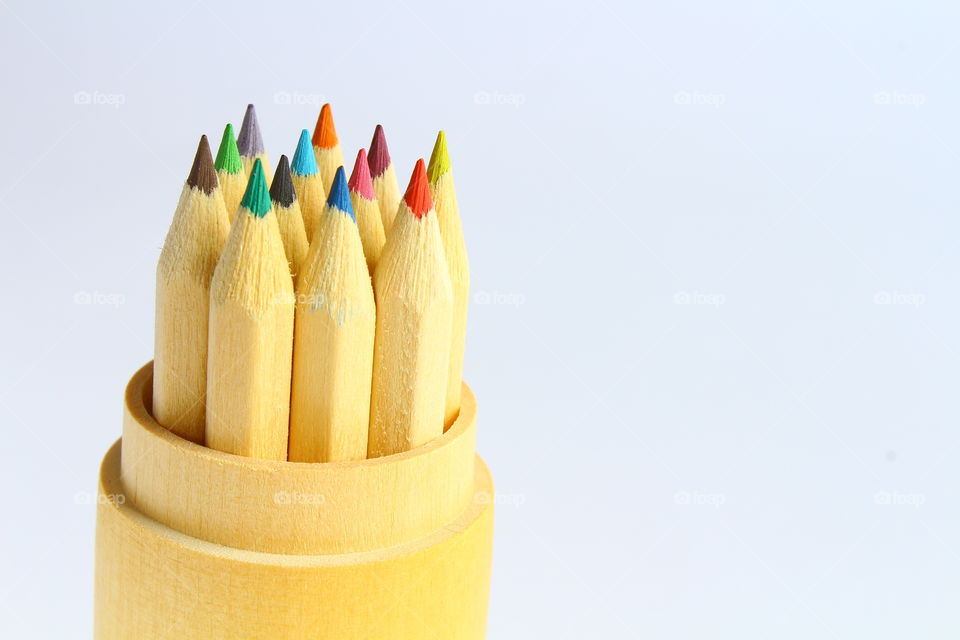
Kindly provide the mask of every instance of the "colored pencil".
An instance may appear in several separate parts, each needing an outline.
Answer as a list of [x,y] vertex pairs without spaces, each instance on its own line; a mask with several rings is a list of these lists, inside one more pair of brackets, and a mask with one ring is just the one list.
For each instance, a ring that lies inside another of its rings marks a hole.
[[412,449],[443,433],[452,326],[452,290],[437,219],[433,206],[423,160],[417,163],[380,258],[374,277],[377,315],[368,457],[377,457]]
[[281,155],[270,191],[274,215],[277,220],[291,274],[295,282],[308,250],[308,243],[303,221],[301,209],[297,199],[291,176],[289,162],[286,155]]
[[318,167],[325,185],[331,185],[338,168],[344,165],[344,160],[339,140],[335,128],[331,109],[329,104],[324,104],[318,117],[313,135],[312,142]]
[[318,169],[308,129],[303,129],[294,155],[291,169],[294,188],[300,204],[308,242],[312,242],[314,229],[317,225],[325,205],[326,193],[325,185]]
[[248,104],[237,139],[237,143],[246,178],[249,178],[255,160],[260,159],[267,182],[271,182],[271,171],[267,153],[266,153],[261,131],[253,104]]
[[205,443],[208,447],[226,452],[261,459],[286,460],[287,449],[294,311],[294,291],[278,226],[273,217],[269,192],[259,159],[254,165],[248,185],[211,282],[208,357],[208,381]]
[[469,268],[465,243],[456,195],[452,170],[444,131],[439,131],[428,167],[428,175],[450,277],[453,296],[453,310],[452,337],[445,415],[445,426],[449,427],[458,415],[460,407],[467,320],[469,301]]
[[323,215],[317,228],[297,289],[289,453],[291,461],[316,462],[366,459],[367,450],[376,312],[374,296],[344,172],[342,167],[337,171]]
[[365,150],[360,148],[349,182],[350,197],[358,227],[365,257],[369,272],[372,278],[383,247],[385,239],[381,216],[374,191]]
[[379,123],[376,127],[371,143],[368,160],[376,197],[381,213],[385,235],[389,235],[400,201],[400,190],[394,167],[388,149],[383,128]]
[[207,377],[207,336],[210,282],[229,231],[229,222],[219,186],[207,137],[202,135],[191,170],[183,189],[160,255],[156,275],[155,344],[153,378],[153,416],[160,424],[182,437],[202,444],[204,435],[206,381]]
[[228,123],[225,127],[216,158],[215,165],[224,202],[229,219],[232,222],[242,199],[247,185],[247,177],[244,171],[232,125]]

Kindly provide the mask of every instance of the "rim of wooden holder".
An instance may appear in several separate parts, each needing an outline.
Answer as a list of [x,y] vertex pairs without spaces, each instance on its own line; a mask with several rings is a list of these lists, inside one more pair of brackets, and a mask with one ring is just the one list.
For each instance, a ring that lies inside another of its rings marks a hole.
[[150,413],[152,389],[152,361],[133,374],[125,393],[120,479],[125,497],[141,514],[188,536],[233,548],[277,554],[316,555],[361,552],[404,544],[427,535],[459,519],[473,502],[475,487],[475,446],[476,402],[470,388],[464,383],[461,413],[445,434],[418,448],[398,454],[354,462],[309,463],[259,460],[217,451],[181,438],[158,424]]

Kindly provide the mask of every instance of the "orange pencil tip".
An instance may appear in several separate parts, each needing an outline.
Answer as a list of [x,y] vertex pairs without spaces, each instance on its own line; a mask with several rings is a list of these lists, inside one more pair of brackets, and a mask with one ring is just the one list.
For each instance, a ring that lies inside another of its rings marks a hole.
[[326,149],[331,148],[337,145],[339,141],[336,132],[329,102],[321,108],[312,139],[313,146]]

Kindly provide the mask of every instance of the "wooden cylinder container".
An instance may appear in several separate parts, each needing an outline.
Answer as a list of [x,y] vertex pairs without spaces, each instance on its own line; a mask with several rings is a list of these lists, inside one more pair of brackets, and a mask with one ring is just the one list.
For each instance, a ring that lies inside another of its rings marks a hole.
[[442,437],[405,453],[356,462],[304,463],[257,460],[216,451],[182,439],[161,426],[151,417],[152,364],[134,374],[125,393],[123,438],[108,451],[101,467],[97,520],[94,636],[96,640],[151,639],[391,640],[416,639],[470,640],[484,638],[492,545],[492,480],[488,469],[475,452],[476,402],[465,385],[461,415]]

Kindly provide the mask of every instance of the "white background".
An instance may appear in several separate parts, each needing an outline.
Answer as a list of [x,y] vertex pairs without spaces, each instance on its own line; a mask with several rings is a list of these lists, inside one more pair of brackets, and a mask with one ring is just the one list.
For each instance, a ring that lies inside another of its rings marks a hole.
[[0,140],[0,418],[3,513],[0,531],[0,638],[82,638],[91,628],[95,480],[101,455],[119,435],[121,394],[130,374],[151,357],[155,261],[201,132],[217,142],[226,120],[238,126],[247,102],[256,103],[271,159],[293,151],[300,128],[312,128],[321,103],[330,101],[349,162],[381,121],[404,183],[417,157],[429,155],[437,128],[447,130],[473,270],[473,292],[466,374],[480,401],[479,448],[492,468],[499,491],[490,638],[947,638],[960,631],[960,519],[957,490],[958,285],[958,8],[947,3],[673,3],[418,3],[311,3],[278,11],[267,2],[53,3],[0,0],[0,43],[3,125]]

